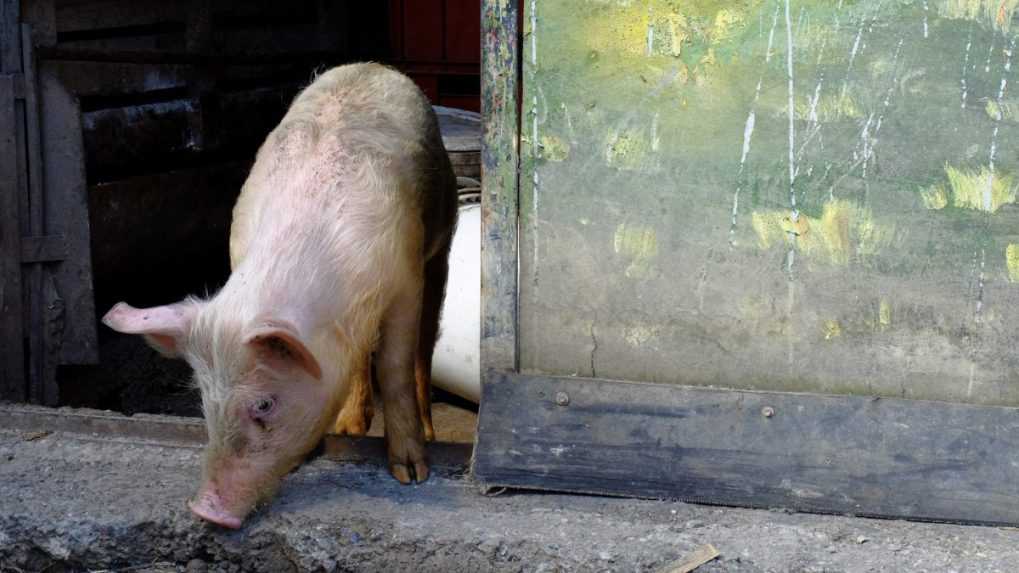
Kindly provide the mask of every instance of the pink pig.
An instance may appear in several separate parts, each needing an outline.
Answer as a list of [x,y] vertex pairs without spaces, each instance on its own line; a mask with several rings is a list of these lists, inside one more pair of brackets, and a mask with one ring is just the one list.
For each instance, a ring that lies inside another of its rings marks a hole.
[[201,393],[209,440],[205,451],[203,482],[189,508],[203,519],[235,529],[257,504],[270,499],[284,475],[296,467],[328,432],[364,434],[372,416],[370,376],[372,351],[383,405],[390,473],[402,483],[428,479],[425,441],[433,438],[429,398],[431,361],[447,274],[447,257],[457,214],[455,178],[442,143],[435,114],[425,96],[405,75],[378,64],[351,64],[323,73],[295,99],[287,114],[262,145],[234,209],[230,240],[231,276],[222,289],[208,300],[192,298],[167,306],[139,310],[120,302],[102,319],[116,331],[142,335],[164,355],[188,360]]

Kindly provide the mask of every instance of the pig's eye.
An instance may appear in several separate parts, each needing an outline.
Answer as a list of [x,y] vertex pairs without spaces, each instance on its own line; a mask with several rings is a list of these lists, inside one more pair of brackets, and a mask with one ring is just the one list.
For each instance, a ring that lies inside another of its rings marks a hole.
[[251,409],[253,415],[258,418],[267,416],[275,407],[275,400],[269,396],[258,400],[252,404]]

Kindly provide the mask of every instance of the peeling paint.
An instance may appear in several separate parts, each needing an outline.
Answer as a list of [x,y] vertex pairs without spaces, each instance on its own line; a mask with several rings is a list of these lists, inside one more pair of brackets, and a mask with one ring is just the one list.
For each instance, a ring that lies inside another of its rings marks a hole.
[[795,236],[801,251],[812,258],[836,265],[845,265],[855,256],[866,256],[875,254],[891,241],[893,233],[893,227],[875,221],[870,209],[857,205],[845,200],[835,200],[825,204],[822,214],[819,218],[803,216],[794,222],[786,211],[755,212],[752,216],[752,225],[757,235],[760,248],[767,249],[780,244],[788,244]]

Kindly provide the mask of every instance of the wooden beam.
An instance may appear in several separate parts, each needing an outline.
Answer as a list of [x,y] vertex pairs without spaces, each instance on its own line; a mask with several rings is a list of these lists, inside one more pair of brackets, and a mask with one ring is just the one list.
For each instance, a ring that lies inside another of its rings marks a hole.
[[17,118],[15,108],[14,88],[11,76],[0,74],[0,398],[15,401],[25,401],[26,395],[23,332],[23,311],[18,183],[16,149]]
[[482,8],[482,71],[481,75],[483,131],[482,140],[482,280],[481,357],[482,367],[508,370],[517,368],[517,222],[519,147],[519,53],[518,2],[484,0]]
[[1019,468],[1014,459],[1019,447],[1019,409],[897,399],[724,390],[575,378],[558,378],[489,372],[484,382],[473,474],[483,485],[671,499],[726,505],[787,508],[801,511],[938,521],[1019,525]]
[[22,259],[22,263],[58,262],[67,258],[68,249],[66,239],[63,235],[55,235],[53,236],[46,236],[24,237],[21,242]]
[[[121,414],[92,410],[62,408],[58,409],[30,406],[0,404],[0,429],[36,433],[60,432],[103,440],[133,440],[191,447],[201,447],[206,442],[206,429],[204,421],[199,418],[137,414],[129,417]],[[326,435],[319,451],[322,456],[335,461],[372,464],[385,467],[387,463],[386,450],[383,438],[375,437],[354,438]],[[470,443],[434,442],[427,445],[431,467],[441,475],[461,474],[469,464],[472,448]]]
[[[52,282],[44,286],[47,297],[51,299],[59,294],[65,312],[60,316],[48,314],[45,327],[54,338],[47,343],[47,349],[59,348],[59,364],[89,364],[98,362],[98,348],[93,294],[84,156],[81,127],[81,115],[76,98],[71,94],[52,71],[42,67],[38,73],[39,107],[46,112],[40,116],[40,139],[43,152],[43,190],[46,234],[65,235],[69,251],[66,260],[51,270]],[[52,403],[55,398],[49,397],[46,402]]]
[[19,19],[20,13],[19,0],[0,0],[0,73],[15,73],[21,71],[21,57]]

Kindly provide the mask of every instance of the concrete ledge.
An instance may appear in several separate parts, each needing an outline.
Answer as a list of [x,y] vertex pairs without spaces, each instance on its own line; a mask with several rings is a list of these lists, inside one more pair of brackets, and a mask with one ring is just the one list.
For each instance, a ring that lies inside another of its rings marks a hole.
[[715,545],[722,557],[698,569],[698,573],[717,571],[1014,571],[1019,537],[1015,530],[856,519],[594,497],[506,492],[496,496],[484,496],[466,478],[447,473],[418,486],[401,486],[374,464],[339,463],[320,457],[287,478],[279,497],[234,533],[196,522],[183,505],[198,479],[200,446],[184,443],[159,443],[58,431],[50,434],[20,430],[2,430],[0,442],[0,571],[83,571],[88,570],[193,571],[653,571],[707,543]]

